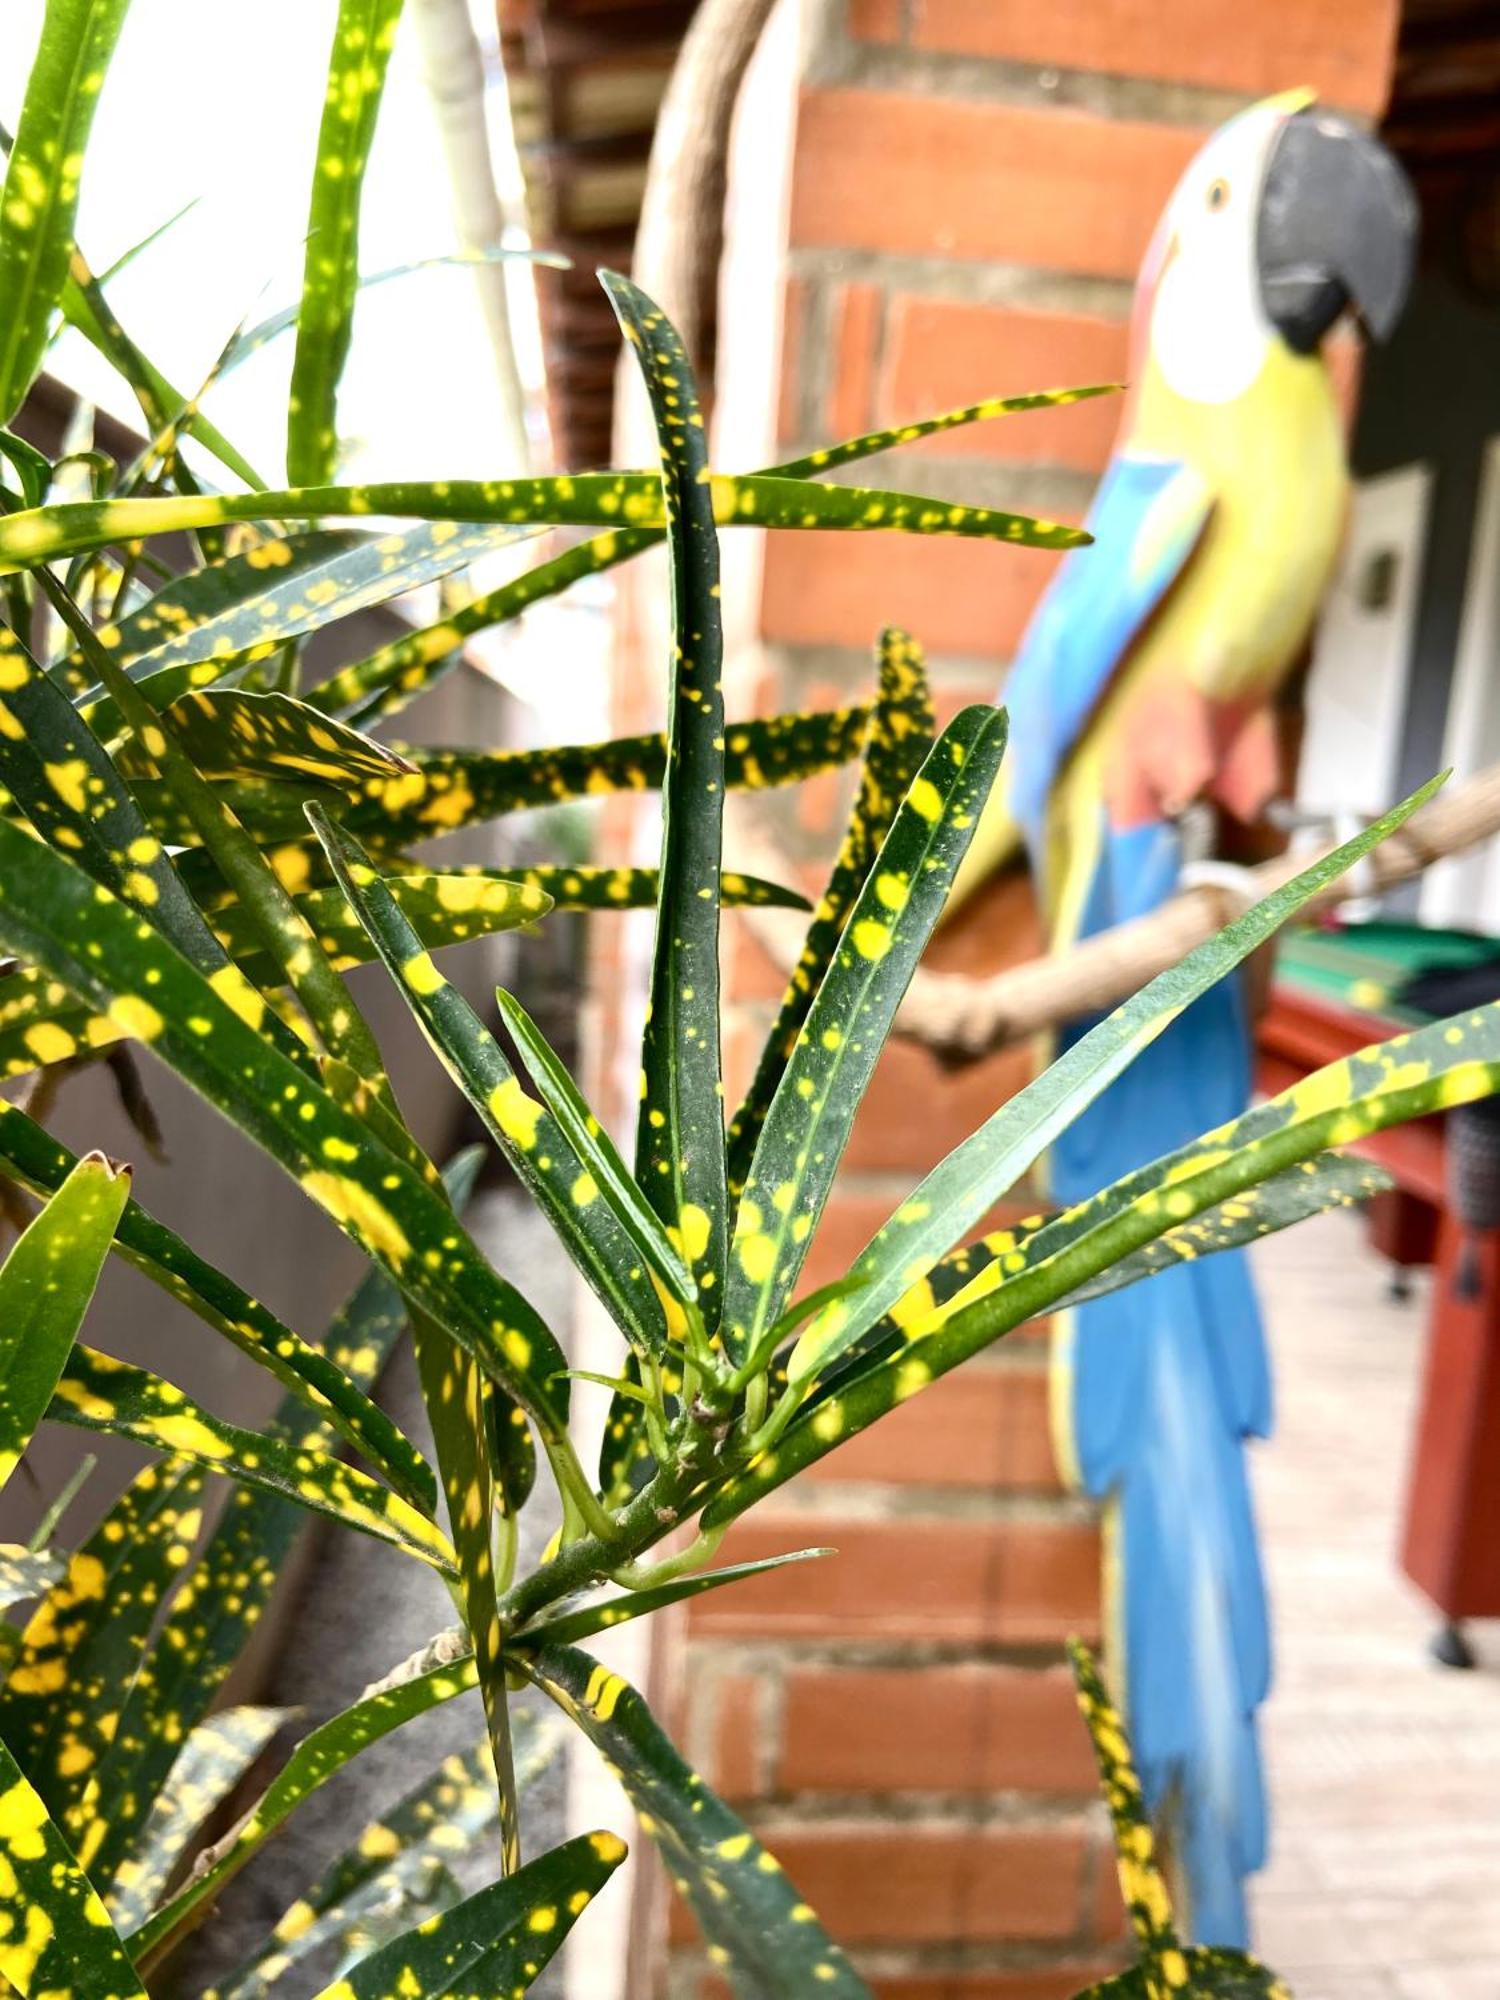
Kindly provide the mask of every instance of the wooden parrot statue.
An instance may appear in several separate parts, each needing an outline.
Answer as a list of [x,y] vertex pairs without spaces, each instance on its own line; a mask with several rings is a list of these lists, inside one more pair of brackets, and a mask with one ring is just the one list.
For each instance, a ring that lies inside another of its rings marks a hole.
[[[1214,133],[1181,177],[1149,247],[1135,293],[1129,392],[1120,434],[1087,521],[1096,543],[1067,557],[1038,608],[1003,691],[1011,730],[1003,793],[982,834],[985,867],[1025,840],[1055,949],[1148,911],[1175,893],[1183,860],[1182,815],[1199,801],[1244,824],[1256,820],[1280,783],[1271,703],[1303,651],[1337,554],[1348,506],[1341,416],[1321,342],[1350,307],[1375,337],[1390,333],[1406,300],[1415,252],[1416,205],[1400,167],[1378,142],[1296,91],[1255,104]],[[1064,1469],[1107,1507],[1106,1620],[1148,1802],[1165,1826],[1198,1941],[1242,1950],[1248,1943],[1244,1882],[1266,1854],[1266,1814],[1255,1722],[1271,1676],[1268,1621],[1242,1442],[1271,1428],[1272,1383],[1245,1256],[1227,1252],[1064,1314],[1054,1345],[1054,1422]],[[1158,1039],[1054,1147],[1053,1194],[1071,1202],[1245,1110],[1251,1083],[1250,1040],[1241,985],[1229,980],[1204,997]]]

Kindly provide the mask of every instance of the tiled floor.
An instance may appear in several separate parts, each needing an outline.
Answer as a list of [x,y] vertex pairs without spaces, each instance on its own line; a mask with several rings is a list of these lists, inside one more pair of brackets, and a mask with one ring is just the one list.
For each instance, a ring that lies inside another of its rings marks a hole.
[[1388,1301],[1383,1266],[1367,1251],[1358,1222],[1336,1215],[1293,1231],[1262,1248],[1258,1263],[1278,1372],[1279,1428],[1276,1441],[1256,1452],[1256,1479],[1276,1617],[1279,1671],[1264,1725],[1273,1807],[1273,1857],[1256,1893],[1257,1951],[1285,1976],[1299,2000],[1500,2000],[1500,1625],[1470,1628],[1481,1670],[1454,1674],[1428,1662],[1432,1612],[1397,1570],[1394,1556],[1427,1307],[1423,1290],[1404,1306]]

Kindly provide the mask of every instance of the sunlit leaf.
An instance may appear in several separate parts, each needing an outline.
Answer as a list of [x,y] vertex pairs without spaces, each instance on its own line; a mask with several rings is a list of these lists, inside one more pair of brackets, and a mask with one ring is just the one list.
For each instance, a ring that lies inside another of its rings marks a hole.
[[790,1423],[774,1448],[733,1479],[703,1513],[704,1527],[721,1527],[755,1500],[1014,1327],[1050,1309],[1149,1243],[1336,1146],[1353,1143],[1377,1130],[1500,1090],[1500,1002],[1371,1047],[1314,1073],[1288,1091],[1046,1221],[1025,1243],[1018,1272],[1007,1273],[1004,1260],[987,1265],[951,1303],[934,1332],[919,1333],[853,1369],[832,1397]]
[[720,1589],[772,1570],[837,1554],[833,1548],[815,1547],[707,1571],[691,1573],[662,1584],[614,1596],[546,1620],[518,1635],[516,1643],[520,1648],[570,1645],[681,1601]]
[[504,1052],[457,989],[444,978],[362,849],[314,807],[308,810],[348,901],[355,909],[427,1039],[549,1219],[570,1256],[616,1320],[639,1346],[660,1352],[667,1336],[662,1310],[634,1251],[628,1212],[621,1213],[612,1182],[598,1180],[568,1132],[547,1107],[527,1094]]
[[40,1596],[66,1572],[67,1557],[46,1548],[32,1549],[16,1544],[0,1544],[0,1609]]
[[89,1867],[96,1816],[87,1806],[87,1794],[109,1757],[122,1697],[143,1658],[150,1631],[178,1579],[201,1526],[202,1474],[179,1461],[144,1468],[69,1562],[64,1576],[42,1597],[24,1630],[17,1657],[0,1698],[0,1734]]
[[[290,1390],[306,1427],[309,1416],[331,1426],[389,1478],[415,1505],[431,1510],[437,1502],[432,1470],[391,1420],[369,1397],[334,1353],[320,1351],[302,1339],[233,1280],[197,1255],[184,1241],[131,1198],[119,1216],[112,1247],[160,1287],[208,1323]],[[16,1106],[0,1102],[0,1170],[37,1192],[53,1194],[76,1168],[76,1158]],[[366,1343],[355,1342],[350,1351],[362,1352]]]
[[[243,494],[195,494],[73,503],[21,511],[0,521],[0,574],[67,556],[162,534],[218,527],[234,521],[358,519],[373,516],[529,526],[557,525],[665,527],[661,481],[652,474],[594,473],[483,481],[393,482],[348,486],[316,485]],[[795,478],[717,474],[708,485],[716,523],[728,526],[949,535],[1059,551],[1087,544],[1084,530],[990,509],[952,504],[909,494],[850,486],[821,487]]]
[[0,1487],[9,1479],[45,1410],[66,1365],[130,1190],[130,1174],[98,1153],[86,1155],[13,1246],[0,1271]]
[[126,1026],[274,1158],[329,1215],[535,1417],[548,1437],[563,1435],[567,1398],[563,1355],[554,1337],[522,1296],[495,1273],[454,1221],[444,1201],[404,1159],[388,1149],[361,1119],[316,1085],[261,1034],[262,1005],[237,972],[228,998],[218,982],[205,979],[140,920],[66,861],[0,819],[0,942]]
[[22,1996],[65,1994],[111,1996],[111,2000],[148,2000],[104,1907],[9,1750],[0,1742],[0,1853],[8,1874],[6,1901],[10,1921],[0,1939],[0,1978]]
[[[389,748],[283,694],[212,688],[181,695],[164,710],[182,748],[205,778],[259,777],[298,784],[305,780],[345,791],[363,780],[387,780],[409,769],[404,758]],[[149,771],[154,760],[130,737],[115,759],[126,776]]]
[[0,300],[5,301],[0,326],[0,424],[8,425],[20,407],[40,366],[52,313],[66,280],[85,151],[101,87],[127,10],[128,0],[48,0],[0,198]]
[[310,484],[328,479],[337,461],[336,393],[351,339],[353,308],[358,285],[359,208],[364,176],[402,0],[340,0],[333,36],[308,216],[307,247],[288,409],[287,462],[291,480]]

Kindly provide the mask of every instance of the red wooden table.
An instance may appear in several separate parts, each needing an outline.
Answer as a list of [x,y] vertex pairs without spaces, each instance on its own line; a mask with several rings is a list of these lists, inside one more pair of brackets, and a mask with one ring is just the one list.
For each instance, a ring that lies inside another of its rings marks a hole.
[[[1384,1166],[1397,1185],[1371,1203],[1372,1241],[1400,1272],[1415,1263],[1434,1265],[1420,1405],[1409,1472],[1401,1547],[1402,1567],[1439,1609],[1444,1621],[1432,1648],[1445,1665],[1473,1664],[1461,1620],[1500,1615],[1500,1230],[1467,1232],[1452,1211],[1446,1167],[1445,1120],[1439,1115],[1373,1134],[1352,1149]],[[1320,1067],[1401,1030],[1399,1024],[1278,981],[1257,1029],[1257,1085],[1270,1095]]]

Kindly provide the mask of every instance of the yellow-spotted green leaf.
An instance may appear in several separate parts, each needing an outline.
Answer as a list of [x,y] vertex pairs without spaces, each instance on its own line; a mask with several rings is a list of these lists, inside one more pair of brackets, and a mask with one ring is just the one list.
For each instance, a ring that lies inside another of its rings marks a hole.
[[[336,1352],[312,1347],[233,1280],[206,1261],[132,1198],[127,1202],[117,1222],[112,1248],[273,1375],[289,1390],[305,1430],[309,1418],[326,1424],[381,1471],[413,1504],[430,1513],[436,1507],[436,1488],[430,1465],[348,1371]],[[39,1193],[54,1194],[78,1165],[73,1155],[15,1105],[0,1102],[0,1171]],[[349,1352],[361,1353],[367,1342],[344,1343]]]
[[[373,516],[528,526],[562,525],[666,527],[660,479],[653,474],[597,473],[482,481],[392,482],[346,486],[316,485],[243,494],[190,494],[63,504],[19,511],[0,521],[0,574],[156,535],[216,528],[235,521],[358,519]],[[1091,538],[1081,529],[996,510],[951,504],[904,493],[850,486],[821,487],[795,478],[715,474],[707,484],[716,523],[723,526],[950,535],[1060,551],[1086,544]]]
[[261,1002],[238,973],[232,990],[205,978],[119,902],[61,857],[0,820],[0,942],[123,1024],[276,1160],[328,1214],[537,1419],[545,1437],[560,1437],[566,1422],[565,1361],[553,1335],[522,1296],[495,1273],[454,1221],[444,1199],[355,1116],[261,1034]]
[[348,1970],[335,1985],[324,1988],[317,2000],[403,2000],[416,1993],[428,2000],[525,1993],[553,1957],[582,1912],[626,1856],[626,1844],[611,1832],[598,1831],[578,1837],[537,1858],[512,1876],[480,1890],[459,1905],[399,1937]]
[[21,1545],[5,1543],[0,1545],[0,1610],[40,1596],[66,1572],[67,1558],[47,1548],[31,1549]]
[[[169,1772],[181,1735],[205,1716],[253,1630],[309,1516],[299,1504],[266,1490],[234,1485],[200,1560],[188,1576],[122,1707],[103,1775],[109,1810],[91,1862],[101,1883],[113,1880]],[[407,1321],[400,1295],[383,1272],[371,1270],[327,1329],[322,1347],[327,1360],[366,1390],[373,1385]],[[286,1397],[268,1429],[283,1440],[331,1448],[336,1438],[329,1426],[311,1428],[299,1398]],[[455,1158],[444,1174],[454,1209],[464,1208],[483,1154],[473,1147]]]
[[517,1657],[522,1670],[565,1711],[607,1760],[661,1852],[674,1881],[700,1925],[723,1974],[743,2000],[767,2000],[770,1995],[830,1994],[836,2000],[869,2000],[869,1991],[777,1862],[730,1809],[683,1760],[638,1693],[608,1668],[570,1647],[558,1646]]
[[[68,853],[97,880],[132,905],[197,964],[212,972],[226,961],[105,751],[55,681],[34,663],[8,628],[0,627],[0,780],[41,838]],[[50,1061],[70,1052],[52,1035]]]
[[101,87],[127,10],[128,0],[48,0],[0,200],[0,424],[8,425],[20,407],[42,362],[51,314],[58,303],[66,279],[85,151]]
[[333,36],[309,208],[306,257],[288,407],[287,464],[291,480],[307,484],[328,479],[337,459],[336,394],[350,342],[358,276],[359,212],[363,178],[401,8],[401,0],[340,0]]
[[878,694],[872,709],[859,788],[834,866],[809,928],[747,1095],[731,1122],[726,1140],[730,1194],[740,1195],[767,1110],[843,930],[850,908],[864,883],[896,811],[931,746],[934,728],[932,703],[920,647],[899,628],[885,628],[877,648]]
[[217,1848],[212,1864],[189,1878],[130,1938],[131,1952],[139,1964],[178,1932],[266,1842],[302,1802],[369,1745],[437,1705],[473,1689],[477,1685],[473,1655],[465,1654],[367,1694],[303,1738],[231,1837]]
[[453,1569],[453,1550],[431,1519],[366,1474],[320,1450],[300,1448],[273,1436],[247,1430],[210,1414],[178,1388],[145,1370],[79,1344],[74,1348],[47,1414],[54,1421],[127,1437],[151,1450],[180,1456],[243,1483],[272,1491],[398,1548],[447,1574]]
[[280,644],[440,579],[487,554],[523,538],[528,531],[439,521],[373,537],[325,534],[263,542],[253,550],[174,581],[130,618],[100,632],[115,658],[131,661],[150,694],[155,676],[196,664],[224,668],[270,658]]
[[[338,809],[339,820],[362,838],[395,849],[531,807],[620,791],[644,791],[660,786],[666,765],[665,737],[653,734],[593,744],[562,746],[541,751],[475,751],[396,746],[416,769],[397,778],[367,781],[356,804]],[[868,726],[869,709],[861,706],[730,725],[726,741],[726,782],[731,789],[758,789],[789,784],[849,761],[860,749]],[[311,789],[231,782],[215,788],[254,837],[267,845],[290,844],[306,837],[303,799]],[[154,832],[170,845],[195,846],[198,833],[165,786],[142,780],[134,788]],[[184,865],[182,878],[197,889],[203,880]]]
[[1371,1047],[1314,1073],[1301,1083],[1171,1155],[1152,1163],[1044,1223],[1023,1245],[1020,1270],[1007,1272],[1004,1260],[986,1265],[952,1301],[931,1333],[918,1332],[852,1371],[811,1416],[797,1415],[780,1439],[710,1503],[701,1520],[708,1530],[722,1526],[755,1500],[1014,1327],[1052,1308],[1156,1239],[1337,1145],[1351,1144],[1380,1129],[1487,1095],[1500,1089],[1500,1002]]
[[1131,1753],[1128,1733],[1107,1692],[1091,1653],[1076,1640],[1068,1643],[1079,1705],[1089,1732],[1112,1825],[1118,1877],[1139,1960],[1137,1968],[1088,1989],[1078,2000],[1088,2000],[1088,1995],[1142,1996],[1142,2000],[1171,2000],[1180,1995],[1203,1996],[1203,2000],[1292,2000],[1289,1991],[1271,1971],[1240,1951],[1184,1946],[1177,1932],[1168,1889],[1156,1857],[1154,1834]]
[[[508,879],[544,893],[558,910],[620,910],[654,907],[658,900],[659,871],[650,868],[572,867],[558,865],[509,871]],[[726,869],[720,876],[721,902],[726,906],[807,910],[809,904],[799,891]]]
[[855,901],[766,1115],[738,1207],[725,1292],[723,1327],[726,1350],[737,1363],[759,1352],[791,1294],[860,1105],[899,1004],[942,909],[1000,765],[1006,738],[1004,711],[976,705],[961,712],[938,739],[908,789]]
[[547,1620],[517,1635],[517,1647],[570,1646],[594,1635],[676,1603],[784,1566],[816,1560],[837,1553],[830,1547],[814,1547],[680,1577],[663,1584],[609,1598]]
[[122,1696],[141,1662],[150,1631],[178,1579],[199,1531],[204,1479],[196,1468],[176,1461],[146,1467],[132,1482],[96,1530],[70,1559],[64,1576],[42,1597],[24,1630],[18,1655],[0,1699],[0,1734],[89,1867],[93,1815],[87,1808],[87,1793],[108,1754]]
[[550,1115],[565,1134],[583,1168],[602,1193],[635,1252],[678,1304],[684,1307],[697,1296],[694,1280],[657,1214],[629,1172],[609,1136],[590,1109],[567,1070],[520,1001],[502,989],[496,989],[496,999],[503,1022],[513,1038],[527,1074]]
[[[1163,1233],[1057,1301],[1054,1310],[1062,1310],[1134,1284],[1172,1266],[1247,1245],[1318,1214],[1355,1205],[1392,1186],[1391,1176],[1374,1163],[1354,1156],[1326,1153],[1300,1163]],[[991,1233],[947,1255],[903,1295],[889,1315],[820,1377],[817,1401],[836,1393],[844,1372],[877,1351],[892,1352],[918,1333],[931,1333],[959,1308],[953,1303],[993,1267],[996,1284],[1027,1270],[1033,1247],[1052,1219],[1040,1215]]]
[[[183,748],[202,775],[209,778],[249,777],[297,785],[306,782],[348,792],[367,779],[386,781],[410,770],[405,758],[390,748],[306,707],[296,699],[277,692],[255,693],[233,688],[210,688],[181,695],[163,711]],[[152,757],[134,738],[127,738],[115,760],[125,775],[144,774],[154,767]]]
[[460,993],[441,974],[363,850],[313,806],[308,812],[350,906],[356,911],[429,1042],[554,1227],[562,1243],[602,1302],[635,1345],[659,1354],[666,1338],[666,1323],[609,1184],[589,1170],[593,1154],[580,1154],[569,1132],[545,1105],[527,1094],[504,1052]]
[[999,1109],[930,1173],[879,1231],[852,1268],[864,1289],[833,1306],[807,1329],[788,1363],[792,1382],[809,1380],[893,1307],[914,1281],[952,1248],[1052,1142],[1195,998],[1228,974],[1310,898],[1339,877],[1432,795],[1435,780],[1255,906],[1148,984],[1071,1045],[1043,1074]]
[[719,1028],[719,897],[725,788],[725,738],[718,546],[703,419],[685,346],[663,312],[640,289],[616,273],[603,272],[602,283],[646,385],[658,444],[671,589],[667,754],[663,780],[659,899],[642,1045],[634,1175],[701,1290],[700,1310],[710,1334],[718,1323],[724,1284],[727,1225],[723,1089]]
[[[282,1914],[261,1947],[203,2000],[256,2000],[276,1989],[309,1954],[337,1940],[347,1966],[425,1916],[461,1900],[444,1865],[465,1854],[494,1824],[496,1809],[494,1777],[487,1750],[477,1749],[447,1757],[436,1771],[368,1826]],[[528,1710],[516,1713],[518,1782],[523,1790],[551,1763],[559,1743],[559,1731],[540,1727]]]
[[[97,639],[155,702],[168,689],[170,698],[192,686],[208,685],[224,671],[238,664],[260,619],[247,617],[243,630],[235,624],[247,603],[262,602],[272,591],[288,604],[296,602],[298,582],[314,583],[327,577],[338,559],[367,552],[374,545],[368,537],[352,531],[315,531],[291,537],[265,536],[241,552],[161,582],[144,603],[98,627]],[[61,670],[85,689],[81,703],[93,729],[103,737],[113,735],[122,725],[106,693],[94,680],[82,651],[76,648],[63,655]],[[197,650],[195,643],[204,631],[229,640]],[[165,679],[169,669],[183,679]]]
[[[532,605],[561,593],[577,581],[602,573],[662,541],[662,529],[629,527],[605,531],[478,598],[429,627],[407,634],[335,674],[307,697],[316,705],[365,725],[403,706],[433,680],[469,634],[512,620]],[[790,479],[811,479],[871,455],[975,422],[1115,393],[1119,385],[1096,385],[978,403],[917,423],[870,433],[766,469],[768,474]]]
[[227,1798],[288,1719],[292,1711],[270,1707],[238,1706],[223,1711],[191,1729],[178,1753],[166,1784],[155,1800],[135,1850],[106,1893],[106,1905],[119,1931],[130,1932],[146,1920],[188,1845],[210,1814]]
[[87,1154],[14,1245],[0,1270],[0,1486],[8,1480],[47,1408],[89,1304],[129,1192],[130,1170],[113,1165],[100,1153]]
[[[426,949],[431,950],[533,922],[547,911],[548,899],[532,879],[521,880],[479,868],[451,875],[417,874],[390,879],[389,887]],[[20,1075],[51,1060],[66,1060],[85,1050],[99,1050],[124,1037],[125,1028],[96,1013],[44,975],[21,968],[0,976],[0,1077]],[[367,936],[338,887],[330,887],[293,899],[334,966],[342,971],[375,955]],[[280,969],[260,950],[258,930],[238,904],[231,902],[208,914],[215,936],[253,985],[269,991],[282,981]],[[528,873],[562,876],[572,871],[548,870]]]
[[[186,412],[182,419],[192,433],[226,468],[251,488],[262,489],[266,483],[233,444],[198,410],[188,411],[189,399],[171,383],[125,331],[85,258],[73,245],[60,301],[64,317],[117,371],[131,389],[153,433]],[[198,490],[179,459],[174,468],[174,479],[181,490]]]
[[6,1913],[10,1920],[0,1938],[0,1977],[19,1995],[110,1996],[110,2000],[148,2000],[145,1991],[103,1905],[38,1796],[4,1744],[0,1742],[0,1854],[7,1868]]

